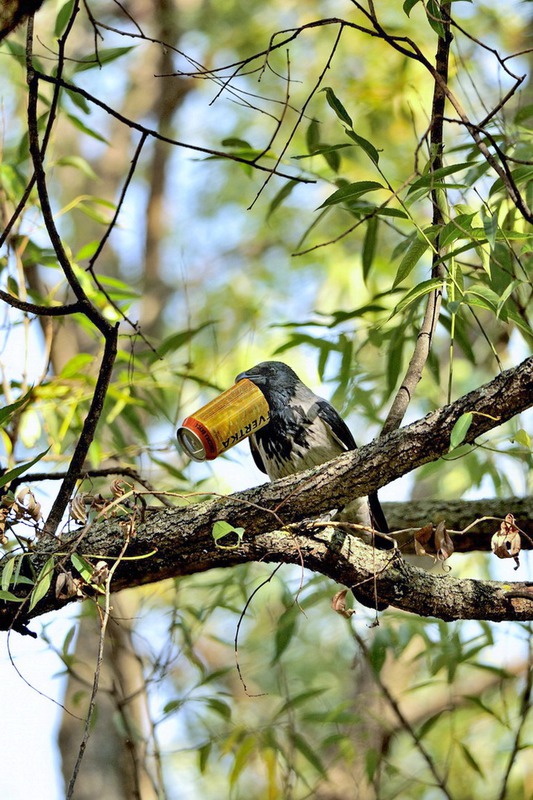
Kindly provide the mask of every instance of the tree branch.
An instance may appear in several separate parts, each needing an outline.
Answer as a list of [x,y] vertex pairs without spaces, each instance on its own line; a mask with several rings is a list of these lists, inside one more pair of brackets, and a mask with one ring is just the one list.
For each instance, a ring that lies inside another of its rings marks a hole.
[[[148,509],[143,522],[138,525],[124,561],[116,573],[113,590],[250,561],[275,561],[302,564],[356,590],[358,595],[373,603],[375,589],[381,601],[409,611],[446,620],[465,618],[490,619],[533,619],[533,602],[527,599],[530,584],[460,580],[447,575],[431,575],[405,562],[397,551],[376,551],[342,529],[311,527],[309,518],[341,506],[448,452],[450,433],[457,419],[466,411],[475,412],[465,441],[470,442],[533,404],[533,356],[515,368],[501,373],[491,382],[418,421],[317,468],[242,492],[201,503],[198,495],[181,496],[181,502],[192,501],[189,506],[161,510]],[[35,549],[35,565],[55,551],[59,558],[77,548],[91,558],[117,558],[123,539],[119,522],[111,517],[50,548],[50,537],[43,537]],[[233,549],[216,547],[212,534],[213,524],[220,519],[246,530],[242,542]],[[52,591],[32,610],[32,617],[65,604],[56,600]],[[17,610],[11,602],[0,608],[0,628],[9,627]],[[513,591],[526,593],[526,598],[507,597],[512,585]]]

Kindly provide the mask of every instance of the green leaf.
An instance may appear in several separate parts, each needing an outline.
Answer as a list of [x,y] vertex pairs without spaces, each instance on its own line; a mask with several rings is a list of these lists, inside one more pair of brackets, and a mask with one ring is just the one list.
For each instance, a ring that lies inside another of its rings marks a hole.
[[513,435],[512,440],[518,444],[526,448],[527,450],[531,450],[532,446],[532,441],[530,436],[527,431],[523,429],[520,429]]
[[71,554],[71,562],[74,567],[79,573],[84,580],[89,583],[91,580],[94,571],[94,567],[88,560],[76,553]]
[[96,240],[93,240],[80,248],[73,259],[78,262],[91,258],[97,250],[100,243]]
[[294,189],[298,182],[294,180],[290,180],[286,183],[285,183],[272,200],[269,206],[266,217],[268,219],[271,215],[283,202],[291,193],[293,189]]
[[306,134],[306,143],[309,154],[312,155],[317,151],[320,146],[320,137],[319,124],[316,119],[312,119],[307,129]]
[[7,278],[7,288],[9,293],[15,297],[19,297],[19,288],[18,283],[13,276],[9,275]]
[[326,771],[322,762],[317,752],[300,734],[293,730],[291,737],[293,743],[296,748],[304,757],[322,776],[326,777]]
[[394,289],[409,275],[423,255],[429,247],[429,242],[425,239],[421,239],[417,237],[411,242],[400,263],[392,287]]
[[6,485],[29,469],[49,452],[50,448],[48,448],[42,452],[31,461],[23,464],[3,474],[0,478],[0,488]]
[[475,284],[467,289],[465,293],[465,298],[469,305],[476,305],[491,311],[495,313],[498,307],[500,299],[498,294],[488,287],[482,284]]
[[443,20],[440,3],[436,0],[427,0],[426,10],[428,21],[431,27],[438,35],[442,39],[444,39],[446,35],[446,30],[444,25],[441,20]]
[[55,164],[59,166],[70,166],[75,168],[91,179],[97,179],[98,177],[88,162],[84,158],[74,155],[69,156],[65,156],[58,159]]
[[349,203],[368,192],[386,188],[380,183],[373,181],[361,181],[348,184],[337,190],[318,207],[322,208],[341,203]]
[[233,766],[229,778],[229,784],[232,789],[236,784],[238,779],[242,772],[250,763],[251,759],[251,754],[256,750],[256,743],[254,737],[250,735],[246,735],[239,744],[239,745],[235,753]]
[[55,557],[51,556],[44,564],[36,580],[34,588],[31,594],[29,608],[30,612],[47,593],[50,587],[54,573]]
[[3,591],[7,591],[11,582],[12,577],[15,566],[16,560],[14,556],[9,557],[2,571],[1,584],[1,588]]
[[67,117],[74,127],[75,127],[83,133],[105,144],[110,145],[109,141],[103,136],[93,129],[89,127],[73,114],[66,114]]
[[278,661],[289,645],[296,630],[299,614],[299,610],[296,605],[292,605],[284,611],[278,620],[276,628],[275,643],[275,651],[271,663],[274,664]]
[[407,193],[408,195],[417,190],[423,188],[441,186],[445,186],[440,179],[442,178],[459,171],[471,168],[472,164],[469,162],[462,162],[437,169],[422,176],[411,184]]
[[281,717],[287,710],[296,708],[304,704],[311,699],[323,695],[327,691],[327,687],[323,687],[304,691],[295,695],[284,702],[280,708],[275,712],[274,719]]
[[[240,546],[245,530],[244,528],[231,526],[231,524],[224,520],[217,520],[214,524],[212,530],[212,535],[215,542],[216,546],[222,549],[235,549]],[[230,535],[232,540],[236,537],[236,541],[232,544],[221,544],[220,540]]]
[[[533,167],[531,166],[522,165],[511,172],[514,181],[517,185],[526,184],[533,180]],[[502,179],[498,178],[492,185],[489,190],[489,197],[492,197],[496,193],[505,190],[505,185]]]
[[188,342],[201,331],[207,327],[214,324],[216,320],[210,320],[196,327],[175,333],[163,340],[163,342],[158,346],[157,351],[160,357],[164,357],[168,353],[175,352]]
[[10,592],[5,590],[0,590],[0,600],[11,602],[23,602],[24,598],[20,598],[16,596]]
[[369,274],[374,258],[377,244],[378,218],[374,216],[368,220],[363,244],[362,257],[363,279],[365,282]]
[[472,412],[466,412],[459,417],[452,429],[450,436],[450,443],[449,452],[463,443],[473,420],[473,416]]
[[209,708],[219,716],[226,721],[231,720],[232,713],[232,709],[227,703],[223,701],[218,698],[211,697],[207,699],[206,704]]
[[243,150],[253,150],[252,145],[245,140],[235,137],[229,137],[222,140],[221,145],[225,147],[242,149]]
[[471,751],[462,741],[460,744],[463,755],[467,763],[481,778],[485,779],[485,774],[477,760],[473,756]]
[[326,99],[329,105],[334,111],[337,116],[340,120],[351,128],[353,127],[352,119],[341,102],[337,97],[331,87],[325,87],[320,90],[326,93]]
[[521,125],[528,128],[533,128],[533,104],[528,104],[519,109],[519,111],[515,114],[514,121],[516,125]]
[[408,215],[402,210],[384,206],[382,207],[376,207],[373,213],[380,216],[385,216],[398,218],[405,219],[409,219]]
[[67,0],[67,2],[62,6],[57,15],[54,30],[54,34],[55,38],[59,38],[63,34],[72,14],[75,0]]
[[441,279],[434,278],[422,282],[415,287],[403,297],[401,301],[397,305],[390,316],[389,319],[406,308],[412,303],[424,296],[437,289],[442,287],[443,283]]
[[209,757],[212,747],[212,742],[208,742],[197,749],[198,757],[198,766],[201,774],[204,774],[206,769]]
[[496,237],[498,229],[498,213],[496,212],[489,216],[484,214],[483,221],[483,227],[486,238],[490,245],[491,249],[494,249],[496,241]]
[[409,17],[410,13],[413,8],[420,0],[406,0],[403,4],[403,10],[405,14]]
[[30,401],[33,389],[30,389],[29,391],[13,403],[6,406],[0,410],[0,427],[2,427],[20,410]]
[[352,130],[345,130],[346,134],[358,145],[365,151],[374,164],[378,165],[379,159],[379,153],[372,143]]
[[81,72],[100,67],[121,57],[134,49],[134,46],[128,46],[124,47],[120,47],[98,50],[97,53],[81,58],[74,67],[74,72]]

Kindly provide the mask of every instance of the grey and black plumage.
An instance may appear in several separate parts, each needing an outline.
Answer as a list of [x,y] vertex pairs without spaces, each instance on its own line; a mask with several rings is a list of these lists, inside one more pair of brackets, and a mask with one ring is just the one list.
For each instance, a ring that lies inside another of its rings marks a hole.
[[[248,378],[261,390],[269,406],[270,416],[268,424],[249,437],[251,452],[256,466],[273,480],[322,464],[357,446],[349,428],[331,404],[311,391],[288,365],[277,361],[265,361],[238,375],[236,381]],[[368,496],[371,522],[377,531],[388,533],[388,527],[376,492]]]

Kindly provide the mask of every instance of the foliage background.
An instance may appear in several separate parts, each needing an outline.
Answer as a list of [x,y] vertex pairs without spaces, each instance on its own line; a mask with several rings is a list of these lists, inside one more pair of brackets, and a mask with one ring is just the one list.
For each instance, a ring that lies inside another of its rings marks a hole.
[[[422,304],[413,302],[391,316],[400,301],[431,274],[430,249],[405,261],[412,221],[380,215],[341,235],[391,193],[382,188],[322,213],[315,211],[345,182],[413,183],[428,165],[427,131],[433,83],[420,64],[385,48],[383,41],[345,32],[322,83],[335,93],[316,92],[283,160],[283,171],[317,180],[286,190],[287,180],[273,177],[258,196],[264,176],[246,165],[147,139],[115,227],[97,265],[99,289],[85,269],[111,218],[140,135],[74,94],[64,93],[47,152],[49,186],[59,226],[90,297],[110,321],[120,318],[115,307],[141,323],[142,337],[122,323],[121,348],[99,433],[88,454],[92,466],[123,465],[137,468],[152,485],[175,492],[223,492],[261,482],[243,448],[211,466],[187,465],[175,445],[174,430],[183,415],[231,384],[238,371],[277,352],[344,412],[360,444],[377,434],[417,336]],[[359,612],[354,627],[329,612],[330,582],[286,566],[253,598],[241,631],[238,662],[252,698],[246,695],[234,667],[233,636],[247,597],[270,574],[258,564],[228,572],[208,574],[135,592],[133,640],[147,681],[152,726],[141,725],[151,754],[159,752],[168,797],[218,797],[223,784],[231,797],[335,797],[367,782],[377,796],[438,797],[422,753],[376,689],[371,670],[400,698],[433,763],[443,765],[451,797],[477,796],[490,779],[510,797],[531,797],[527,750],[519,757],[517,742],[528,744],[532,729],[519,726],[529,707],[530,626],[450,625],[413,619],[389,611],[372,630],[372,613]],[[97,45],[108,56],[96,64],[91,24],[82,12],[70,37],[65,76],[124,115],[184,143],[249,158],[267,148],[279,154],[332,51],[338,25],[318,26],[270,56],[271,70],[258,61],[219,95],[219,77],[163,74],[226,66],[265,48],[272,33],[331,15],[362,22],[354,3],[205,3],[193,0],[176,4],[138,0],[127,7],[132,20],[107,1],[89,4],[105,38]],[[527,226],[482,161],[463,129],[446,126],[447,163],[472,162],[465,172],[450,173],[447,214],[461,223],[448,229],[449,244],[471,246],[457,264],[431,357],[408,416],[411,420],[475,387],[530,352],[531,245]],[[4,321],[3,392],[8,404],[33,384],[32,404],[2,439],[8,468],[51,446],[42,468],[60,470],[71,455],[95,384],[99,337],[80,318],[51,327],[6,308]],[[449,78],[472,120],[482,119],[514,83],[493,53],[525,53],[510,62],[516,75],[529,70],[530,4],[453,3],[453,12],[475,40],[456,32]],[[451,498],[529,493],[530,444],[523,420],[494,432],[485,448],[460,452],[461,459],[426,466],[402,485],[403,496]],[[66,301],[66,287],[42,227],[34,194],[9,241],[2,264],[6,290],[21,299]],[[25,123],[24,34],[2,43],[3,88],[2,199],[5,222],[23,191],[29,168]],[[495,118],[492,135],[514,156],[528,162],[518,178],[531,206],[531,89],[526,83]],[[375,5],[386,30],[413,37],[430,60],[438,39],[420,2],[407,15],[401,4],[383,1]],[[72,4],[49,4],[37,15],[34,51],[43,71],[51,71]],[[77,668],[72,630],[56,619],[44,629],[47,654],[56,650],[61,670]],[[402,195],[418,228],[428,229],[433,218],[428,183]],[[496,567],[483,556],[452,557],[453,575],[494,576]],[[346,112],[359,136],[379,150],[379,171],[365,146],[348,147]],[[52,88],[41,83],[41,133]],[[23,677],[25,642],[10,642]],[[6,654],[4,693],[14,675]],[[160,46],[159,41],[174,43],[188,58]],[[505,579],[512,578],[512,562],[501,567]],[[532,579],[524,559],[520,578]],[[42,703],[32,688],[28,703]],[[109,492],[109,481],[90,485]],[[401,489],[388,486],[390,499]]]

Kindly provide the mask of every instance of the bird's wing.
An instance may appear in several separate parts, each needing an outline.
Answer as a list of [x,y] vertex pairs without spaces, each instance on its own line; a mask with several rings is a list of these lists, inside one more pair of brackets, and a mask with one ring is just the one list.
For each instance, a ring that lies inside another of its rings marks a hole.
[[[356,444],[349,428],[333,407],[326,401],[321,401],[317,403],[318,409],[318,415],[330,430],[333,437],[340,443],[342,447],[348,450],[356,449]],[[389,528],[385,516],[378,498],[377,492],[371,492],[368,497],[372,523],[378,531],[385,533],[389,532]]]
[[261,471],[266,474],[268,474],[262,457],[254,437],[252,435],[249,439],[251,453],[256,466]]
[[346,424],[332,405],[325,400],[320,400],[316,404],[319,417],[331,431],[333,438],[337,440],[343,449],[348,450],[356,449],[356,444],[351,432]]

